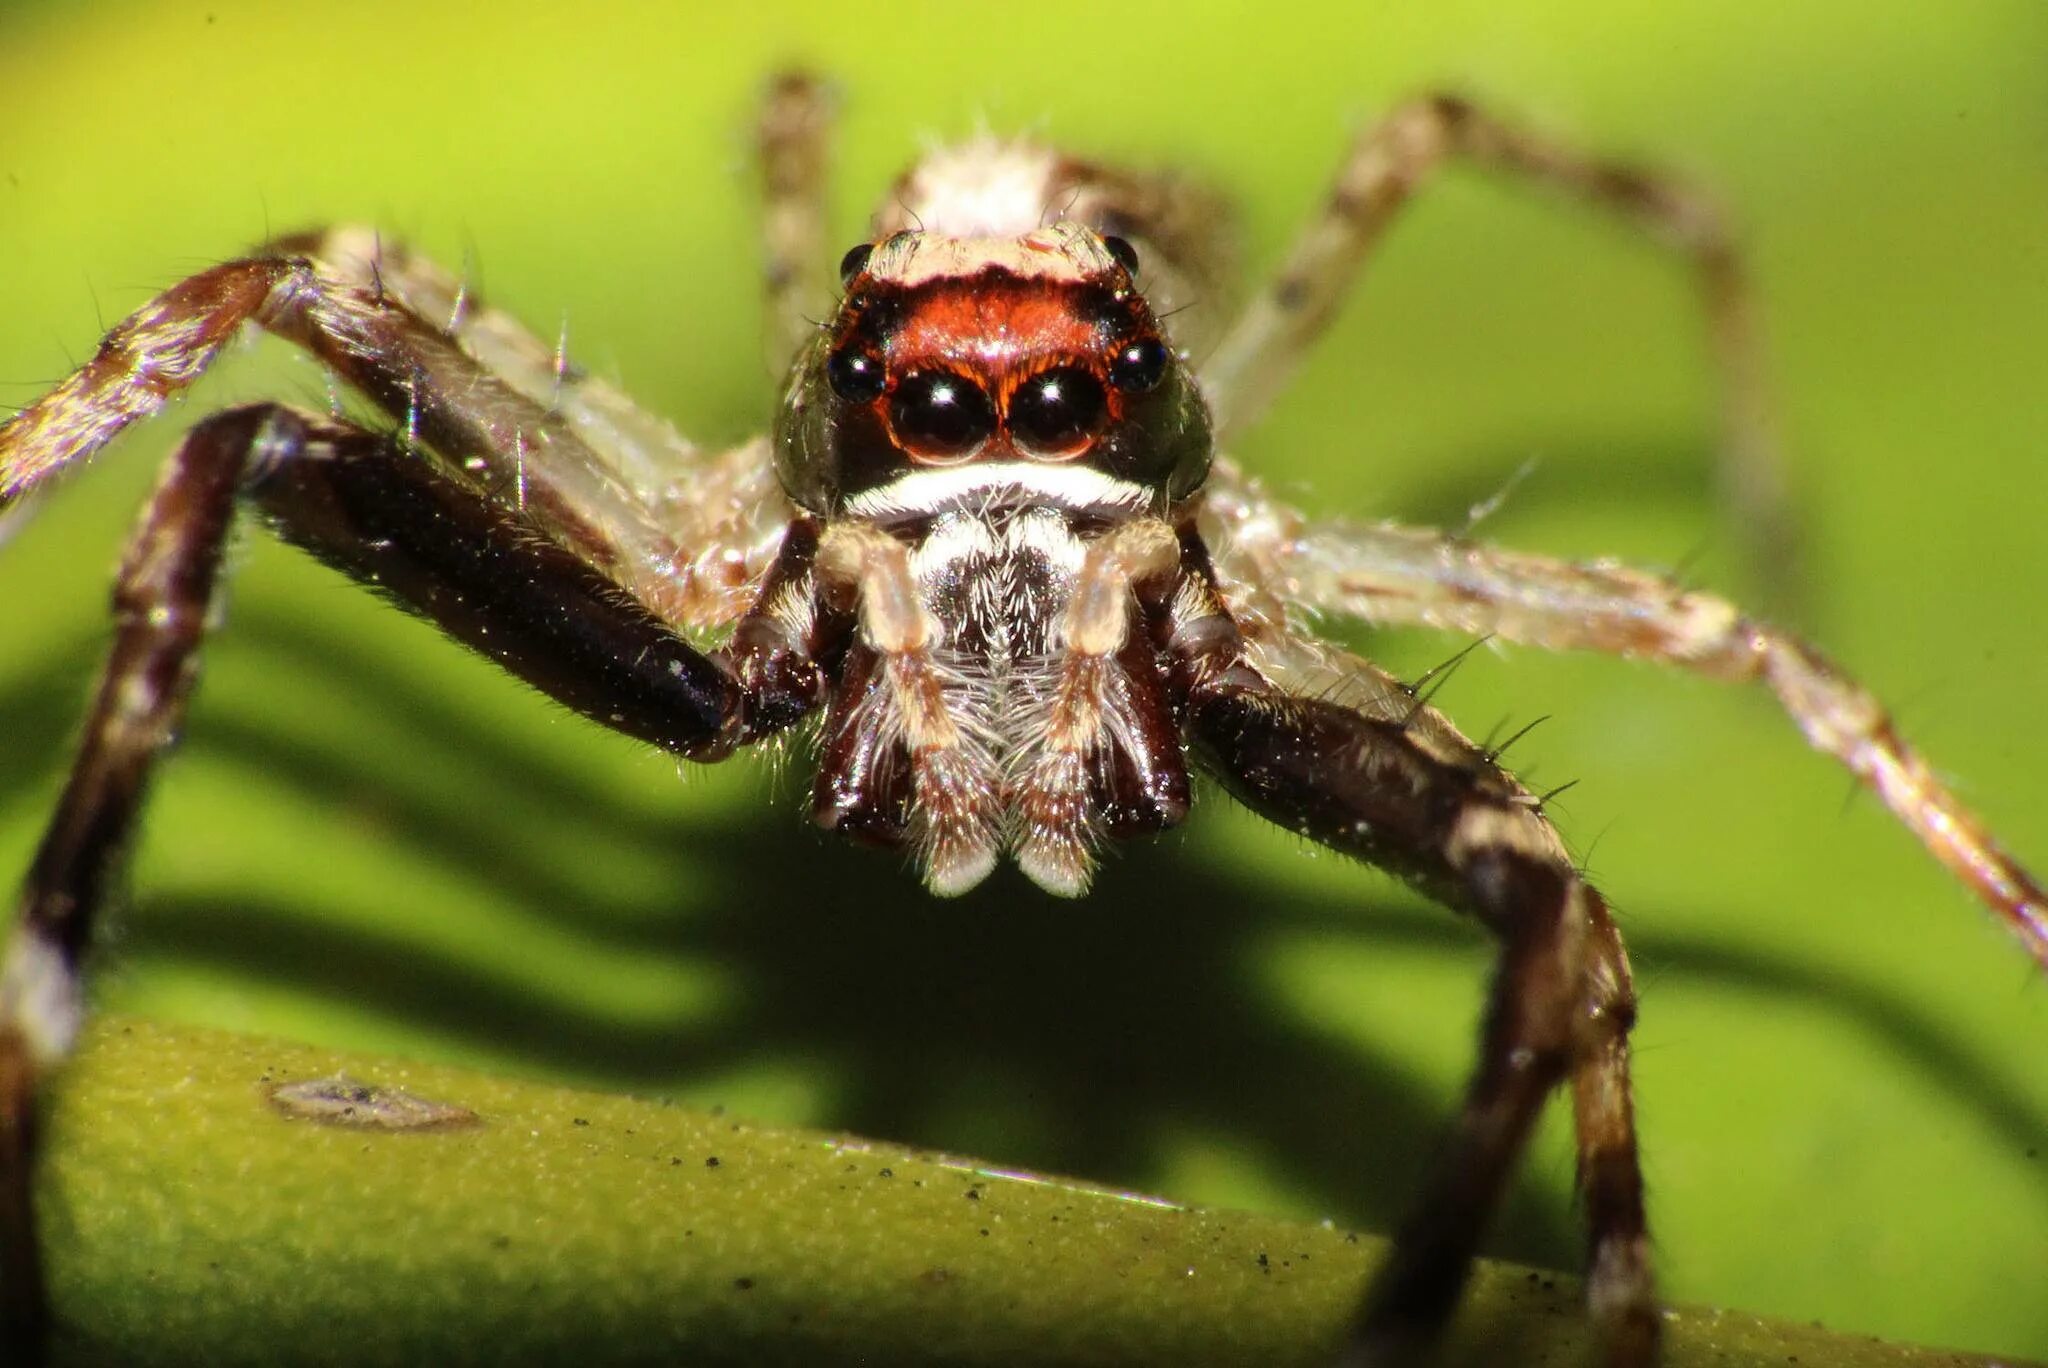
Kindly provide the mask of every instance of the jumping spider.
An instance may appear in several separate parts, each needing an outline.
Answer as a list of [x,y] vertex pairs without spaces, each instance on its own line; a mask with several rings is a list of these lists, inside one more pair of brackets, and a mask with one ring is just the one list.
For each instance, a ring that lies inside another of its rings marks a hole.
[[1313,521],[1275,503],[1214,449],[1267,406],[1391,219],[1436,166],[1458,158],[1589,201],[1692,261],[1729,382],[1734,482],[1764,511],[1773,474],[1748,361],[1746,302],[1725,231],[1702,202],[1663,179],[1577,155],[1447,97],[1409,102],[1354,142],[1328,199],[1272,282],[1213,338],[1183,308],[1209,289],[1211,205],[1179,180],[1118,172],[1026,143],[971,142],[917,164],[839,267],[840,298],[822,324],[822,101],[808,80],[777,83],[762,123],[772,331],[794,363],[772,434],[721,454],[701,451],[421,259],[358,228],[299,233],[182,281],[115,328],[79,372],[0,426],[0,506],[33,492],[175,398],[248,323],[302,347],[389,417],[388,429],[269,402],[204,417],[170,457],[117,578],[115,640],[69,781],[27,877],[0,979],[0,1251],[11,1333],[36,1336],[44,1318],[27,1193],[36,1087],[69,1050],[81,1020],[81,958],[154,765],[186,706],[237,507],[253,502],[271,528],[596,722],[702,762],[804,724],[818,729],[814,819],[861,842],[908,849],[933,893],[964,893],[1007,857],[1052,894],[1085,892],[1099,845],[1180,822],[1197,766],[1277,824],[1391,870],[1480,921],[1501,943],[1477,1070],[1436,1170],[1361,1304],[1342,1362],[1395,1362],[1429,1341],[1453,1308],[1478,1236],[1546,1098],[1569,1082],[1589,1240],[1587,1294],[1613,1364],[1648,1364],[1659,1336],[1627,1070],[1634,996],[1619,934],[1529,791],[1401,680],[1303,631],[1310,612],[1639,657],[1770,688],[1811,744],[1844,763],[2048,965],[2048,899],[1908,748],[1874,700],[1813,651],[1713,598],[1631,570],[1506,553],[1426,530]]

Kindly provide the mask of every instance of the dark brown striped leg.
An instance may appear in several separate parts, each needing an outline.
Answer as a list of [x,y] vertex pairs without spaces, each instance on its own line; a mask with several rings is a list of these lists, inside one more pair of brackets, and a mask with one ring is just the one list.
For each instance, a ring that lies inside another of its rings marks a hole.
[[1712,202],[1672,177],[1593,157],[1493,117],[1462,98],[1440,94],[1410,100],[1356,137],[1320,212],[1311,218],[1271,283],[1250,301],[1200,371],[1221,444],[1261,416],[1333,316],[1375,246],[1422,185],[1448,162],[1461,162],[1589,204],[1686,258],[1696,274],[1713,355],[1721,380],[1722,449],[1719,470],[1723,500],[1769,573],[1769,582],[1789,593],[1796,590],[1798,537],[1761,360],[1756,314],[1733,236]]
[[82,1016],[80,966],[111,879],[132,837],[148,776],[179,725],[192,686],[237,502],[248,496],[285,536],[421,615],[575,710],[605,725],[695,759],[716,759],[734,745],[793,720],[812,705],[817,689],[789,660],[757,674],[790,682],[784,691],[760,687],[745,698],[730,669],[691,647],[582,560],[395,439],[272,404],[217,414],[192,429],[172,456],[142,516],[114,589],[115,637],[68,781],[27,875],[0,973],[0,1349],[37,1344],[47,1327],[28,1191],[36,1083],[68,1051]]
[[176,730],[189,689],[240,480],[267,422],[262,411],[214,417],[191,432],[172,458],[148,506],[117,580],[113,597],[116,634],[68,781],[26,877],[0,979],[0,1159],[0,1192],[6,1223],[0,1230],[0,1343],[36,1354],[48,1326],[29,1191],[36,1081],[68,1052],[83,1013],[79,965],[108,881],[128,841],[152,761]]
[[[1481,1036],[1480,1061],[1439,1164],[1369,1291],[1341,1363],[1360,1367],[1407,1362],[1434,1338],[1454,1308],[1474,1251],[1546,1098],[1568,1076],[1573,1082],[1591,1235],[1589,1296],[1615,1365],[1646,1365],[1654,1355],[1657,1329],[1628,1092],[1626,1034],[1633,1012],[1625,958],[1601,898],[1578,874],[1532,798],[1435,716],[1418,708],[1413,720],[1376,718],[1325,699],[1288,696],[1241,664],[1189,659],[1203,631],[1181,631],[1189,730],[1208,767],[1246,803],[1280,825],[1389,869],[1480,919],[1502,944]],[[1213,648],[1216,618],[1205,624]]]
[[1584,977],[1587,994],[1580,1008],[1572,1081],[1578,1181],[1588,1229],[1586,1296],[1592,1318],[1606,1336],[1609,1361],[1620,1366],[1647,1363],[1654,1358],[1660,1328],[1633,1111],[1628,1038],[1637,1012],[1631,974],[1621,938],[1603,902],[1596,897],[1588,902],[1591,916]]
[[244,465],[266,422],[261,412],[223,415],[194,428],[171,459],[122,567],[113,594],[116,635],[68,782],[28,872],[0,976],[0,1142],[0,1190],[7,1225],[0,1227],[0,1343],[36,1358],[48,1326],[29,1188],[37,1079],[68,1053],[83,1013],[80,962],[108,881],[134,824],[151,762],[175,732],[189,688]]
[[[697,761],[719,760],[737,745],[788,724],[810,707],[818,687],[795,671],[759,675],[762,687],[748,692],[727,664],[699,652],[580,556],[542,537],[513,510],[483,497],[392,437],[274,406],[262,406],[270,426],[245,489],[277,534],[354,577],[592,721]],[[770,678],[797,690],[783,698]]]

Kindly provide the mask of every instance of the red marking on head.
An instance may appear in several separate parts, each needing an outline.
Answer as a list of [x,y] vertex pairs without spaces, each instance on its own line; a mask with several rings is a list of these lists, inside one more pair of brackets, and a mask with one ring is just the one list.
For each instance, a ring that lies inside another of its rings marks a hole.
[[[1022,279],[997,270],[934,282],[909,292],[889,325],[877,338],[891,384],[873,403],[904,452],[921,464],[950,463],[983,455],[1067,462],[1086,454],[1103,424],[1120,416],[1121,400],[1107,381],[1109,363],[1134,318],[1128,299],[1109,285]],[[900,406],[907,377],[915,386],[937,373],[974,387],[993,409],[994,425],[985,440],[969,449],[923,442]],[[1047,388],[1053,396],[1082,397],[1082,420],[1047,436]],[[1020,401],[1021,389],[1037,386]]]
[[1078,460],[1096,448],[1100,437],[1126,418],[1127,399],[1152,387],[1130,385],[1126,353],[1143,344],[1160,347],[1157,324],[1121,269],[1074,278],[1039,277],[993,265],[962,274],[933,276],[908,285],[880,278],[855,287],[840,317],[826,367],[834,390],[903,458],[917,465],[948,465],[984,459]]
[[1038,369],[1049,360],[1082,361],[1102,353],[1109,340],[1098,319],[1083,314],[1072,291],[1040,281],[985,276],[942,283],[915,298],[886,340],[884,354],[892,372],[935,366],[971,370],[985,382],[998,382],[1012,371]]

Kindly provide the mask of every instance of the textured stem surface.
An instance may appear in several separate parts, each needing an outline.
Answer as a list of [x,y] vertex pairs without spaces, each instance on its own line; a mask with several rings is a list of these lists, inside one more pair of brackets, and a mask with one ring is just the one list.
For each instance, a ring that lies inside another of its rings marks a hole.
[[[1381,1243],[1322,1227],[1185,1209],[1085,1185],[990,1170],[971,1161],[810,1132],[764,1127],[689,1108],[115,1017],[97,1023],[52,1093],[40,1202],[59,1329],[56,1361],[151,1363],[689,1362],[693,1364],[1317,1364],[1349,1313]],[[1573,1280],[1492,1263],[1479,1270],[1446,1363],[1588,1362]],[[1990,1361],[1898,1347],[1735,1315],[1679,1310],[1668,1325],[1666,1365],[1958,1365]]]

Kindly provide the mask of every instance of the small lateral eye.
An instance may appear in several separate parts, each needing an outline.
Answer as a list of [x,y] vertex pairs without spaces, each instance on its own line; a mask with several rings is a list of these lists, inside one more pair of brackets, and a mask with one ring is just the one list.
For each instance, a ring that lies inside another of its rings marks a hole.
[[1133,394],[1146,392],[1156,387],[1164,376],[1170,357],[1169,349],[1157,336],[1144,336],[1124,345],[1110,362],[1109,373],[1111,383],[1120,391]]
[[1102,385],[1087,371],[1077,367],[1056,367],[1033,376],[1022,384],[1010,398],[1005,416],[1010,430],[1024,447],[1045,454],[1069,454],[1083,448],[1099,426],[1108,404]]
[[852,347],[842,347],[828,355],[825,367],[828,382],[834,393],[844,400],[855,402],[870,402],[883,392],[886,379],[882,362],[878,357]]
[[971,379],[945,371],[921,371],[908,374],[897,384],[890,403],[890,423],[898,439],[916,456],[931,460],[965,457],[984,442],[995,430],[996,416],[986,393]]
[[1133,244],[1123,237],[1115,235],[1105,235],[1102,240],[1105,248],[1114,259],[1121,265],[1128,274],[1135,276],[1139,268],[1139,256]]
[[842,257],[838,267],[839,275],[843,285],[848,284],[864,270],[874,250],[874,243],[863,243],[850,248]]

